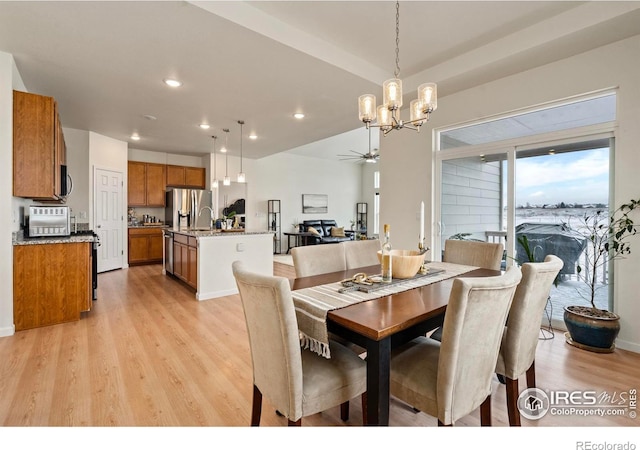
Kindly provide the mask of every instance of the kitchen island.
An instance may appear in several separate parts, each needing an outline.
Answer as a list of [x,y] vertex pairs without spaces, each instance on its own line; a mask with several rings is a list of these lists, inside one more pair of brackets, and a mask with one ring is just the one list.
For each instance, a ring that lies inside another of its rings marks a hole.
[[195,296],[196,300],[206,300],[238,293],[231,267],[233,262],[237,260],[243,261],[249,270],[266,275],[273,275],[273,232],[251,231],[190,230],[173,228],[164,231],[163,258],[163,274],[169,274],[184,282],[196,290]]

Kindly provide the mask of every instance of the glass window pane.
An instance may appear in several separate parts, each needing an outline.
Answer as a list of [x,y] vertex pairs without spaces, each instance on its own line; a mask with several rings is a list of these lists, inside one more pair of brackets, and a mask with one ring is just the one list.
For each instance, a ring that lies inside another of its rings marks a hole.
[[440,150],[474,145],[483,144],[521,137],[586,126],[613,121],[616,117],[616,94],[607,95],[517,115],[449,130],[441,133]]

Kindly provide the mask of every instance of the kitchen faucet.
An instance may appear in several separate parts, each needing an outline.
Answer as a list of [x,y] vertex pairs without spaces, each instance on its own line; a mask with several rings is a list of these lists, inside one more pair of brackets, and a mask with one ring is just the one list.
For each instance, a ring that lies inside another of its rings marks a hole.
[[202,207],[199,212],[199,217],[205,209],[208,209],[210,212],[210,230],[213,229],[214,217],[213,218],[214,213],[211,207],[208,206]]

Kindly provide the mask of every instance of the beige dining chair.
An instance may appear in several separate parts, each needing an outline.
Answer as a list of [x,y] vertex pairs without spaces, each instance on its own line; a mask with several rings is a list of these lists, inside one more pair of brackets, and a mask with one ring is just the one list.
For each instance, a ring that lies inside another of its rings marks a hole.
[[366,424],[366,362],[354,353],[338,343],[330,342],[331,360],[301,348],[299,339],[298,326],[288,278],[269,276],[248,272],[241,261],[235,261],[231,266],[241,298],[249,337],[253,371],[253,394],[251,426],[259,426],[263,394],[277,410],[287,418],[289,426],[301,426],[301,418],[341,405],[341,419],[348,420],[349,400],[362,395],[363,420]]
[[[342,243],[334,243],[330,244],[321,244],[297,247],[291,250],[296,278],[319,275],[334,272],[347,270],[345,254],[345,249]],[[357,354],[362,354],[365,349],[334,334],[329,332],[329,338],[345,346]],[[377,262],[377,255],[374,255]]]
[[553,283],[563,266],[563,261],[555,255],[548,255],[542,263],[523,263],[522,268],[522,279],[516,290],[505,328],[496,367],[496,373],[504,377],[506,388],[507,407],[510,426],[520,426],[520,416],[517,406],[517,399],[519,395],[518,378],[526,373],[527,388],[535,388],[535,357],[543,314]]
[[436,417],[439,425],[453,425],[456,421],[480,407],[482,426],[491,425],[491,384],[498,356],[505,321],[517,285],[521,278],[521,269],[514,265],[501,276],[481,278],[460,278],[454,279],[449,301],[445,314],[442,343],[422,336],[392,352],[390,389],[392,395],[411,405],[416,409]]
[[377,254],[381,247],[380,241],[377,239],[369,239],[365,240],[361,240],[347,241],[340,243],[344,248],[346,264],[346,269],[352,269],[370,266],[379,265]]
[[316,275],[346,270],[346,264],[344,247],[338,243],[333,243],[329,244],[321,244],[296,247],[291,250],[296,278]]
[[[443,262],[448,262],[479,267],[494,270],[500,270],[503,256],[504,248],[502,243],[491,243],[475,241],[448,239],[445,243]],[[442,327],[438,327],[430,336],[432,339],[441,340],[442,334]]]
[[497,243],[463,240],[449,239],[445,241],[443,260],[444,262],[448,262],[474,266],[494,270],[500,270],[503,256],[504,247],[502,243]]

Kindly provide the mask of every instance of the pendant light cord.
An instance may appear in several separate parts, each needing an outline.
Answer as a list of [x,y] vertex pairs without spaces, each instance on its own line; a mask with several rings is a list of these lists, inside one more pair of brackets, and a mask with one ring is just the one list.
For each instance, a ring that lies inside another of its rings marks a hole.
[[399,1],[396,1],[396,46],[395,50],[396,56],[396,69],[394,72],[394,78],[399,78],[400,73],[399,60]]
[[240,171],[242,174],[243,170],[243,167],[242,162],[243,164],[243,160],[242,137],[244,121],[240,120],[238,122],[240,125],[240,144],[241,162],[241,166]]

